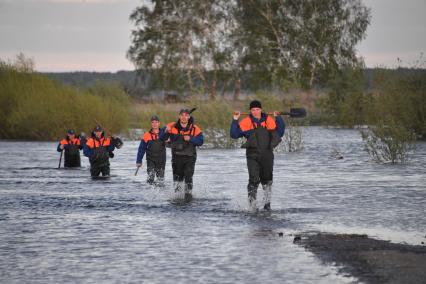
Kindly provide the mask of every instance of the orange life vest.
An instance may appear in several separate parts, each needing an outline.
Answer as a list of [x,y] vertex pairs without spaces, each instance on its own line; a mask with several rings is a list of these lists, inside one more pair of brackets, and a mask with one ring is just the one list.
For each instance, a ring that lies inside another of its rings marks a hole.
[[[239,125],[241,130],[245,132],[246,131],[248,131],[256,128],[259,126],[254,122],[253,122],[250,116],[247,116],[240,121]],[[274,120],[271,116],[267,116],[266,120],[261,122],[261,126],[266,129],[269,130],[274,130],[276,129],[276,125],[275,118]]]
[[142,141],[143,139],[145,143],[146,143],[152,140],[154,141],[159,139],[159,133],[154,133],[150,131],[147,132],[146,131],[142,137]]
[[100,147],[104,146],[105,147],[109,146],[111,142],[110,138],[105,138],[103,137],[98,140],[99,139],[95,139],[92,137],[87,140],[86,145],[91,149]]
[[180,132],[176,126],[176,122],[172,122],[167,125],[171,127],[171,129],[169,132],[170,134],[177,135],[189,135],[196,136],[201,133],[201,129],[196,125],[191,125],[188,130],[184,131],[185,130],[180,130]]
[[60,142],[61,145],[69,145],[67,144],[74,145],[80,145],[80,140],[79,138],[76,138],[72,139],[62,139]]

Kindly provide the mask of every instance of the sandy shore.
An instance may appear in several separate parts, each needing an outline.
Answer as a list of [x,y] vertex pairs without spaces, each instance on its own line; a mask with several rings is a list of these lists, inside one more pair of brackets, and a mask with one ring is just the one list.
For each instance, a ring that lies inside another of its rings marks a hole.
[[419,246],[403,244],[397,244],[370,238],[366,235],[353,235],[339,234],[317,233],[313,234],[309,233],[294,237],[294,242],[304,247],[315,254],[325,263],[329,264],[333,263],[338,265],[341,273],[353,276],[366,283],[426,283],[426,246]]

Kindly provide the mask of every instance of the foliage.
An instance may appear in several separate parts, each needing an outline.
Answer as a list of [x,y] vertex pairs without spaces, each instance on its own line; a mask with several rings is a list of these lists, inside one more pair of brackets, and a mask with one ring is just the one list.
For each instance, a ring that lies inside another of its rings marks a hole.
[[8,139],[23,139],[46,140],[56,139],[64,134],[67,129],[73,128],[77,131],[83,131],[88,132],[98,121],[107,129],[115,132],[126,128],[128,123],[127,112],[128,106],[125,99],[127,95],[118,88],[114,89],[104,86],[105,93],[101,96],[87,91],[80,91],[75,88],[64,86],[34,72],[21,72],[22,68],[0,61],[0,137]]
[[387,163],[389,162],[393,164],[398,163],[404,163],[407,161],[410,151],[414,150],[414,144],[410,143],[415,139],[413,132],[407,129],[401,124],[392,119],[385,121],[378,121],[374,126],[370,126],[367,130],[361,130],[362,137],[365,142],[365,148],[374,161],[381,163]]
[[370,113],[369,120],[373,124],[381,120],[391,118],[399,123],[405,128],[415,133],[417,137],[425,139],[426,135],[426,71],[412,68],[406,69],[401,68],[395,72],[384,69],[376,71],[374,78],[376,90],[374,96],[374,111]]
[[303,150],[304,145],[302,128],[295,123],[294,124],[294,119],[290,119],[292,118],[286,120],[286,130],[283,139],[285,149],[289,152],[297,152]]
[[[224,34],[227,30],[225,27],[227,19],[224,8],[227,1],[217,0],[191,1],[193,0],[169,1],[152,0],[144,3],[131,14],[130,18],[139,29],[132,31],[132,45],[128,52],[128,56],[138,68],[155,69],[160,71],[165,90],[176,89],[185,84],[187,89],[191,94],[195,91],[194,80],[201,80],[202,93],[209,92],[214,99],[216,88],[216,71],[225,69],[220,67],[226,58],[223,43]],[[205,74],[209,70],[213,70],[213,76],[210,81]]]
[[352,127],[356,125],[360,125],[366,123],[368,113],[371,106],[371,96],[366,94],[363,87],[364,79],[362,71],[360,68],[352,68],[353,67],[349,66],[333,71],[332,78],[329,83],[329,90],[326,96],[318,100],[321,111],[322,120],[329,125],[340,125],[348,127]]
[[[279,97],[268,92],[262,91],[257,91],[255,99],[256,99],[260,101],[262,105],[262,111],[269,112],[277,111],[281,111],[288,106],[284,104],[283,98],[279,98]],[[247,107],[249,105],[248,101],[247,103]]]
[[[130,17],[136,27],[132,34],[132,43],[127,55],[139,69],[158,70],[161,74],[164,90],[183,88],[191,93],[197,92],[210,94],[213,99],[219,80],[230,80],[220,76],[219,72],[231,72],[231,76],[237,83],[244,72],[248,71],[255,75],[251,78],[261,84],[265,82],[269,85],[273,83],[278,87],[296,84],[311,88],[317,79],[327,79],[330,72],[342,65],[356,65],[358,61],[355,55],[355,45],[365,37],[366,29],[370,21],[370,11],[358,0],[302,0],[249,0],[225,1],[227,0],[173,1],[150,0],[145,2],[132,13]],[[196,87],[197,80],[202,82],[201,89]]]
[[369,127],[368,131],[363,131],[362,136],[365,141],[367,151],[374,160],[380,162],[403,163],[407,161],[407,157],[414,148],[412,142],[419,138],[426,138],[426,79],[424,72],[420,72],[414,68],[408,69],[404,69],[400,68],[397,73],[384,69],[377,71],[374,77],[376,90],[372,98],[371,111],[368,116]]
[[108,126],[107,130],[111,133],[118,133],[121,131],[126,130],[128,122],[128,111],[130,104],[128,96],[121,88],[118,84],[113,84],[103,83],[99,81],[94,85],[87,90],[88,94],[93,96],[102,100],[101,111],[106,114],[96,119],[94,117],[94,123],[98,123],[105,126],[104,127]]
[[315,79],[319,77],[324,77],[338,66],[352,64],[358,62],[355,53],[355,47],[358,42],[365,37],[365,32],[370,20],[370,11],[359,1],[329,0],[306,0],[302,1],[294,0],[273,0],[269,1],[255,0],[239,0],[238,7],[237,20],[241,26],[242,34],[242,44],[247,47],[245,59],[247,65],[254,69],[263,71],[264,76],[271,76],[271,80],[278,81],[289,79],[308,87],[312,87]]

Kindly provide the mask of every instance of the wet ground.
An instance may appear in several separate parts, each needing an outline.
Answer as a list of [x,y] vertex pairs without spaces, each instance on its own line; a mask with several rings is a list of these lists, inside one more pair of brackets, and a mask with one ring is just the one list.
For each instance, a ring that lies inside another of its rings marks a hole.
[[[380,165],[370,162],[357,131],[308,128],[304,131],[305,149],[296,153],[277,152],[275,159],[272,212],[250,212],[247,207],[246,192],[247,176],[244,149],[203,149],[199,150],[194,179],[194,199],[189,203],[176,203],[172,193],[170,155],[166,167],[166,188],[159,188],[146,185],[146,169],[142,168],[135,177],[135,164],[138,142],[126,141],[111,162],[111,179],[103,181],[90,179],[87,159],[82,156],[83,168],[75,170],[57,169],[59,154],[56,150],[56,143],[44,142],[0,142],[0,281],[6,283],[127,283],[132,282],[163,283],[213,282],[220,283],[250,282],[255,283],[356,283],[360,279],[342,271],[339,264],[325,263],[315,252],[293,243],[294,235],[312,231],[367,234],[373,238],[420,246],[426,234],[426,145],[421,143],[407,165]],[[344,159],[335,159],[336,150]]]
[[386,241],[369,238],[365,235],[331,234],[318,233],[316,234],[305,234],[302,236],[296,236],[294,242],[303,246],[314,253],[327,264],[338,264],[340,267],[339,272],[343,274],[356,276],[361,281],[367,283],[403,283],[420,284],[425,283],[426,275],[426,245],[417,246],[404,244],[397,244]]

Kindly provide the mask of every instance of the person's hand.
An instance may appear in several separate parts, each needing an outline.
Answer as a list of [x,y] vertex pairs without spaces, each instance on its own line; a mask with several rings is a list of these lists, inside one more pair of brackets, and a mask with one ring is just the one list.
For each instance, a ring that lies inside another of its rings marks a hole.
[[166,127],[165,131],[168,132],[170,132],[172,127],[172,125],[168,124]]
[[138,168],[142,167],[142,163],[137,163],[136,166]]
[[186,135],[184,135],[183,138],[185,141],[189,141],[191,137],[192,136]]
[[64,144],[61,144],[60,147],[61,150],[64,150],[65,147]]
[[238,120],[241,114],[241,112],[239,111],[234,111],[233,119],[236,120]]
[[276,117],[280,115],[280,112],[278,111],[274,111],[274,117]]

